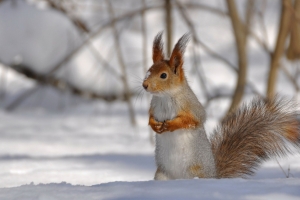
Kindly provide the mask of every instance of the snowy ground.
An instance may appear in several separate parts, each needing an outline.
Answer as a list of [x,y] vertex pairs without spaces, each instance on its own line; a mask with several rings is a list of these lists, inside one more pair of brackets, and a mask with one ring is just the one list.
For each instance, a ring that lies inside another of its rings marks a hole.
[[153,199],[213,199],[300,199],[300,155],[280,160],[279,161],[286,174],[290,168],[290,178],[286,178],[275,160],[265,163],[255,176],[248,180],[239,179],[223,180],[183,180],[163,182],[152,181],[155,168],[153,152],[154,148],[149,139],[146,110],[140,109],[139,114],[138,128],[131,128],[126,112],[126,105],[120,103],[115,105],[103,103],[92,105],[95,111],[85,113],[81,110],[88,110],[88,107],[77,108],[77,111],[61,113],[52,113],[21,111],[11,114],[0,112],[0,189],[0,199],[44,199]]
[[241,199],[254,200],[267,199],[278,200],[287,199],[294,200],[299,199],[300,191],[299,192],[300,179],[292,179],[258,180],[246,180],[240,179],[228,180],[222,179],[224,180],[185,180],[167,181],[127,182],[118,182],[96,185],[89,187],[85,186],[73,185],[65,183],[58,184],[36,185],[28,185],[20,187],[7,189],[0,189],[0,198],[3,200],[17,199],[28,200],[61,200],[68,199],[77,200],[87,199],[91,200],[96,199],[134,200],[147,199],[168,199],[172,200],[177,199]]
[[[126,105],[123,110],[113,105],[106,104],[98,108],[102,114],[77,114],[72,113],[60,114],[31,113],[24,111],[14,114],[0,113],[0,166],[1,170],[0,177],[0,187],[7,187],[16,186],[32,182],[37,183],[48,183],[64,181],[75,184],[79,184],[90,185],[113,181],[135,181],[148,180],[152,178],[154,169],[153,150],[153,146],[149,141],[149,136],[147,127],[141,128],[133,128],[127,121]],[[138,123],[147,124],[146,112]],[[118,109],[118,114],[112,111]]]

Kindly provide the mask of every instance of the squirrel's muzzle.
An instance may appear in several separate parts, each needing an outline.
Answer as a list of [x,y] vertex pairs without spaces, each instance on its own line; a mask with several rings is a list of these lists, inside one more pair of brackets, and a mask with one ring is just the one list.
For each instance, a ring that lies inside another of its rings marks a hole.
[[148,84],[144,82],[143,85],[144,89],[147,90],[148,86]]

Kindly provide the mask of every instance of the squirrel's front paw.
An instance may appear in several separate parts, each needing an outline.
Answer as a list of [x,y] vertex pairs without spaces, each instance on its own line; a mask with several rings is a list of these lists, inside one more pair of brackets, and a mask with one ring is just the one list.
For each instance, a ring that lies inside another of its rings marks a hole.
[[168,121],[164,121],[164,123],[163,123],[161,128],[162,132],[170,131],[169,130],[169,125]]
[[163,123],[161,122],[159,122],[155,120],[155,122],[151,123],[150,124],[150,125],[154,132],[155,131],[156,133],[160,133],[159,134],[163,132],[162,129]]

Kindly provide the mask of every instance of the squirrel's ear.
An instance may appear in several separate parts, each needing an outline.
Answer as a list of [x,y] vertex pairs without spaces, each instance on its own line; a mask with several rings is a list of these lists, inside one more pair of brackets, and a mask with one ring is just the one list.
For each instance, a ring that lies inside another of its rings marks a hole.
[[153,54],[152,59],[153,57],[153,63],[156,63],[164,60],[163,46],[162,37],[163,32],[162,31],[158,33],[155,38],[153,42]]
[[172,52],[170,59],[170,65],[173,70],[175,74],[179,71],[178,68],[182,67],[184,61],[183,58],[184,53],[188,42],[189,42],[190,38],[190,34],[188,33],[186,33],[179,39]]

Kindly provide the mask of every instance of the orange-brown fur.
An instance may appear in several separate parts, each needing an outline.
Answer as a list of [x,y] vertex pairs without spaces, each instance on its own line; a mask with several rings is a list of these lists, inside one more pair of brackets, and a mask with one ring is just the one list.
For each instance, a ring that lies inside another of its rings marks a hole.
[[156,121],[152,113],[153,112],[150,112],[149,123],[149,124],[153,130],[154,131],[157,133],[160,133],[158,134],[162,133],[162,128],[163,122],[160,122]]
[[201,165],[192,165],[189,169],[190,172],[193,177],[204,178],[205,178],[205,175],[203,173],[203,169]]
[[155,178],[156,180],[158,175],[159,177],[159,174],[163,174],[165,172],[159,167],[157,167],[157,169],[155,173]]
[[161,32],[155,37],[154,41],[152,57],[154,63],[158,62],[164,59],[163,48],[163,43],[161,42],[162,36],[162,32]]
[[283,128],[283,129],[285,133],[285,137],[291,141],[296,142],[294,141],[299,141],[300,139],[299,132],[298,132],[299,130],[298,129],[299,123],[296,119],[288,125],[284,127]]
[[[148,86],[148,91],[153,93],[162,92],[166,91],[182,84],[182,78],[181,78],[174,74],[169,65],[169,62],[167,61],[162,61],[152,65],[154,66],[152,66],[149,70],[149,71],[151,74],[148,79],[144,80],[144,84],[147,84]],[[167,78],[165,79],[161,79],[159,75],[163,73],[165,73],[167,74]],[[183,72],[182,75],[184,76]]]
[[164,132],[170,131],[172,132],[179,129],[194,129],[199,125],[199,121],[196,120],[193,114],[192,114],[188,111],[183,111],[179,112],[177,116],[173,119],[169,120],[167,120],[164,122],[160,122],[156,121],[153,115],[153,113],[150,108],[149,114],[150,114],[149,120],[149,124],[151,127],[155,132],[160,134]]
[[165,121],[162,126],[163,131],[174,131],[178,129],[194,129],[198,126],[199,122],[195,120],[194,116],[188,111],[182,111],[178,113],[178,114],[174,119]]
[[[162,33],[159,33],[155,38],[153,44],[153,54],[152,58],[154,63],[148,71],[152,74],[148,78],[144,80],[143,85],[148,86],[147,91],[154,93],[164,92],[169,90],[181,85],[185,79],[183,67],[183,56],[187,43],[189,39],[188,35],[184,35],[178,42],[175,46],[173,51],[169,60],[165,60],[163,50]],[[167,79],[161,79],[160,76],[162,73],[167,73]]]

